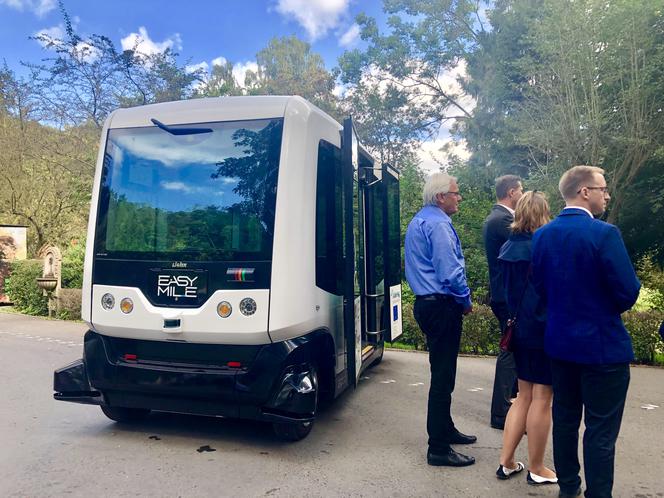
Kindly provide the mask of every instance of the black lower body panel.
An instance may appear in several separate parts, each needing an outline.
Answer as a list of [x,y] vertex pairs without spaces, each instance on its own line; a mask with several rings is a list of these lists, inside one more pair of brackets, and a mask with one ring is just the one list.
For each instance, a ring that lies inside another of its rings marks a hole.
[[316,375],[312,370],[325,331],[316,331],[301,337],[283,342],[257,346],[211,345],[136,340],[115,338],[88,331],[84,338],[84,358],[58,370],[54,374],[55,399],[73,402],[131,408],[143,408],[160,411],[286,422],[312,420],[315,414],[318,388]]

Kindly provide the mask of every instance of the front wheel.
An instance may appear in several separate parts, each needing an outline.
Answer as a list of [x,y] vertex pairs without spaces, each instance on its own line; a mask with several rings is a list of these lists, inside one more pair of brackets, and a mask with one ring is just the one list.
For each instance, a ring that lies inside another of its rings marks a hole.
[[314,424],[313,420],[305,422],[289,423],[273,423],[273,430],[278,438],[285,441],[298,441],[304,439],[311,431]]
[[149,415],[150,411],[149,409],[118,407],[114,407],[102,405],[100,407],[103,413],[110,419],[120,423],[128,423],[137,422],[145,419]]

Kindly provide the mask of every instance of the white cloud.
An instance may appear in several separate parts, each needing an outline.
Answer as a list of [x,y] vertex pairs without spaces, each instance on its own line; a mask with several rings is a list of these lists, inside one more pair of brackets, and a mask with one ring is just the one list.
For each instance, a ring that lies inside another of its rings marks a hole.
[[463,160],[467,160],[470,156],[465,140],[454,140],[445,129],[441,129],[441,132],[437,138],[422,143],[417,151],[417,155],[421,162],[420,167],[428,174],[436,172],[447,165],[451,155],[456,156]]
[[161,42],[157,42],[150,39],[146,28],[141,25],[137,33],[131,33],[126,37],[121,39],[121,45],[123,50],[135,50],[139,53],[145,55],[151,55],[161,53],[168,49],[182,50],[182,41],[179,32]]
[[205,74],[207,74],[209,70],[210,65],[206,62],[204,61],[197,64],[189,65],[185,66],[185,71],[190,74],[201,70],[205,72]]
[[0,0],[0,5],[4,5],[17,10],[22,11],[26,10],[33,13],[39,17],[43,17],[43,16],[57,7],[57,0]]
[[42,37],[46,40],[37,40],[39,44],[44,47],[48,45],[49,40],[52,41],[64,39],[65,33],[64,25],[60,24],[60,25],[49,28],[45,28],[33,34],[33,36],[38,37]]
[[335,28],[340,22],[349,7],[350,0],[278,0],[276,10],[285,17],[295,19],[307,32],[312,42],[322,37],[331,29]]
[[255,73],[258,71],[258,66],[256,62],[246,61],[246,62],[235,64],[233,68],[232,73],[238,83],[241,87],[245,87],[245,79],[247,71],[250,70]]
[[348,88],[344,85],[339,84],[335,84],[335,86],[332,91],[333,95],[338,98],[343,98]]
[[169,190],[179,191],[187,193],[191,193],[194,189],[182,182],[178,182],[176,181],[172,182],[168,182],[162,181],[161,185],[164,189]]
[[356,42],[358,38],[360,33],[360,29],[359,25],[353,24],[341,37],[339,41],[339,45],[343,47],[348,47],[352,45]]
[[219,56],[211,61],[211,63],[212,67],[217,66],[222,66],[226,64],[227,63],[227,59],[225,57],[221,56]]

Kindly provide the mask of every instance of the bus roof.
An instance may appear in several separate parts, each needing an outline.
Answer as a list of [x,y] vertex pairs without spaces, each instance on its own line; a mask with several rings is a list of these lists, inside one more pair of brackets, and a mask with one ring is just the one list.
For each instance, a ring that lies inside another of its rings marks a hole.
[[191,123],[200,123],[222,121],[246,120],[283,117],[288,104],[296,102],[307,107],[310,112],[319,113],[332,120],[332,118],[302,97],[296,96],[239,96],[235,97],[227,97],[205,98],[168,102],[115,110],[107,119],[107,127],[112,128],[124,128],[146,126],[154,126],[150,120],[154,118],[168,125]]

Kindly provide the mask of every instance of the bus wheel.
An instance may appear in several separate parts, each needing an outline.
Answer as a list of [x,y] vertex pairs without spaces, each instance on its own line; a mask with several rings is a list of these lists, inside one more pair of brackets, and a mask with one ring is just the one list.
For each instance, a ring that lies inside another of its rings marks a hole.
[[117,422],[124,423],[138,422],[146,418],[151,411],[148,409],[117,407],[110,407],[112,406],[101,405],[100,407],[102,411],[108,418]]
[[315,421],[311,421],[294,423],[274,423],[273,428],[276,435],[279,439],[286,441],[298,441],[304,439],[311,431]]

